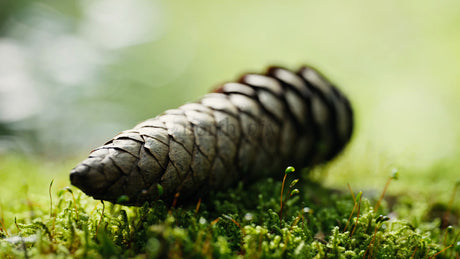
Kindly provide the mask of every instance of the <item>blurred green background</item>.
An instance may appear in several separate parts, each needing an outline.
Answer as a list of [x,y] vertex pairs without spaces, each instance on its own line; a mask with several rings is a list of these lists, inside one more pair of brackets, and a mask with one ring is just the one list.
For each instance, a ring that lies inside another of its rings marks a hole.
[[[410,173],[404,184],[410,184],[422,175],[425,183],[436,183],[441,177],[444,183],[455,181],[460,142],[460,125],[458,119],[460,91],[460,2],[452,0],[438,1],[271,1],[252,0],[248,1],[72,0],[27,1],[23,0],[1,0],[0,5],[0,156],[24,154],[32,159],[55,162],[84,159],[91,149],[102,144],[117,133],[165,110],[195,100],[222,82],[229,81],[246,72],[262,72],[269,65],[275,64],[296,70],[301,64],[309,64],[318,68],[344,91],[351,100],[356,114],[356,129],[353,141],[343,156],[331,168],[330,183],[347,181],[380,186],[394,166]],[[439,173],[440,166],[448,173]]]

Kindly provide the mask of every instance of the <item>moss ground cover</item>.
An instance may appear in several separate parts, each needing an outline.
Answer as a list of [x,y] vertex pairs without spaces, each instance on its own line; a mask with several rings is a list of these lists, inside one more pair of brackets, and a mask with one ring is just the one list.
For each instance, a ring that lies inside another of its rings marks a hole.
[[[98,258],[116,257],[161,258],[166,256],[172,258],[404,258],[458,258],[460,254],[458,189],[455,181],[446,190],[450,199],[417,200],[410,192],[406,195],[396,195],[388,191],[398,180],[389,172],[386,180],[373,191],[353,191],[354,181],[337,188],[327,187],[317,175],[325,175],[332,167],[323,167],[313,170],[279,172],[281,177],[264,179],[254,184],[241,183],[227,192],[212,193],[192,204],[169,207],[160,201],[137,208],[94,201],[75,188],[68,186],[67,169],[74,161],[63,164],[50,164],[14,156],[2,158],[0,175],[2,179],[0,214],[0,256],[6,258],[53,257]],[[28,178],[24,178],[23,172],[28,172]],[[63,172],[56,176],[55,172]]]

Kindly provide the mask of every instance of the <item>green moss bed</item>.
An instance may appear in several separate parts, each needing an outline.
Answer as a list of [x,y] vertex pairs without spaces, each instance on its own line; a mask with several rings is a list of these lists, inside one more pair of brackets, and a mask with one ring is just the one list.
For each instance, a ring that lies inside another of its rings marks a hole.
[[[167,206],[161,201],[139,207],[128,207],[94,200],[73,187],[61,187],[63,183],[55,183],[48,171],[63,167],[58,165],[43,169],[35,183],[47,183],[46,188],[31,189],[31,181],[21,185],[20,176],[6,175],[6,168],[18,162],[9,160],[1,167],[3,180],[12,186],[8,191],[2,183],[0,211],[0,258],[233,258],[459,258],[460,250],[459,207],[455,200],[458,183],[446,189],[452,199],[421,204],[409,196],[397,196],[386,193],[387,188],[397,181],[397,174],[390,175],[377,191],[360,192],[353,190],[353,182],[335,190],[325,186],[308,169],[300,172],[289,169],[278,178],[263,179],[253,184],[240,183],[233,189],[223,192],[212,193],[194,203],[183,205]],[[16,171],[33,170],[33,165],[21,165]]]

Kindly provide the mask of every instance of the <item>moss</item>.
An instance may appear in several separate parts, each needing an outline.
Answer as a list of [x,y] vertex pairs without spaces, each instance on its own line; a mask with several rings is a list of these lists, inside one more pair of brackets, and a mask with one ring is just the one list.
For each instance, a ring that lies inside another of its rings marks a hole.
[[[378,199],[367,197],[365,193],[350,193],[344,185],[343,190],[331,190],[311,178],[296,179],[297,172],[290,172],[284,182],[283,209],[281,214],[280,192],[282,188],[282,173],[279,179],[265,179],[251,185],[242,183],[227,192],[211,193],[199,203],[170,208],[160,201],[137,208],[98,202],[86,196],[76,189],[65,187],[55,190],[51,187],[51,199],[45,195],[29,197],[22,202],[12,202],[14,214],[9,213],[2,217],[2,226],[0,232],[0,256],[7,258],[44,256],[52,257],[99,258],[115,257],[180,258],[186,257],[191,258],[428,258],[439,253],[438,258],[455,258],[459,253],[459,234],[457,209],[451,203],[440,201],[429,204],[414,200],[410,196],[393,197],[381,203],[378,213],[374,211]],[[450,226],[442,227],[442,216],[449,212]],[[2,211],[7,211],[10,207],[2,207]],[[294,189],[298,190],[296,194],[290,195]]]

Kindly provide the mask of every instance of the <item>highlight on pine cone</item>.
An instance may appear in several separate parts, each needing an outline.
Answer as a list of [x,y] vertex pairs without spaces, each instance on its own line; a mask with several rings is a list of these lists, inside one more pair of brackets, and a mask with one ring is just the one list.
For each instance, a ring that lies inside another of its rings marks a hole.
[[100,147],[92,151],[88,157],[71,171],[70,180],[72,184],[96,199],[129,205],[141,205],[147,201],[162,199],[170,203],[178,192],[180,202],[200,197],[210,190],[222,190],[231,186],[241,180],[254,181],[263,177],[275,176],[289,165],[300,168],[328,161],[340,152],[351,137],[353,125],[353,116],[350,104],[343,94],[315,69],[305,66],[294,72],[278,67],[270,67],[265,74],[245,74],[238,81],[224,84],[211,93],[207,94],[197,102],[185,104],[176,109],[168,110],[154,118],[145,121],[128,130],[122,132]]

